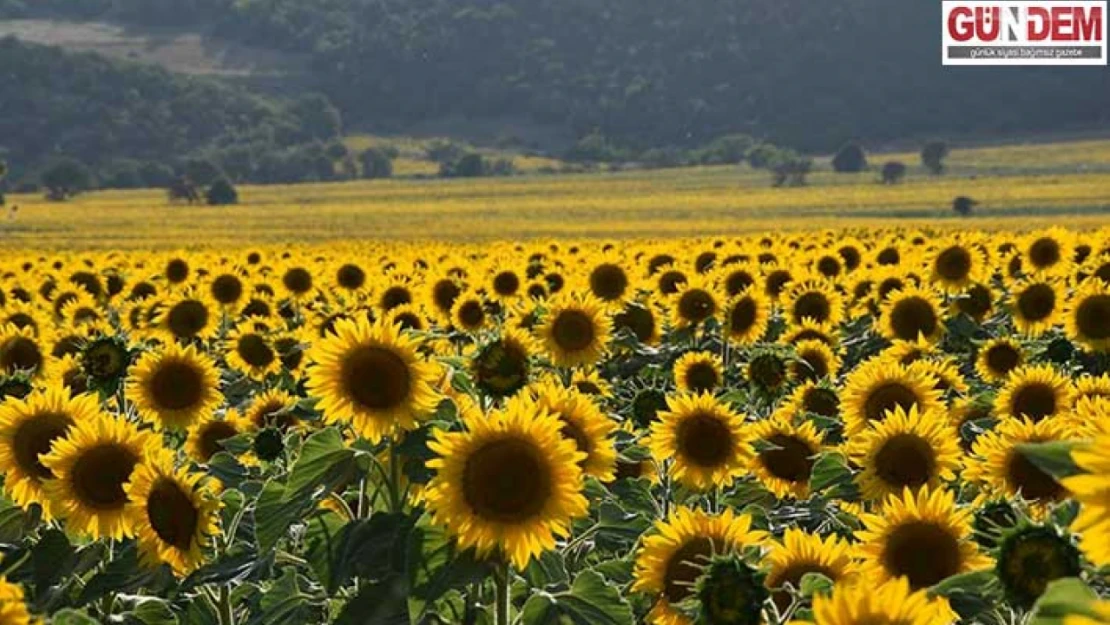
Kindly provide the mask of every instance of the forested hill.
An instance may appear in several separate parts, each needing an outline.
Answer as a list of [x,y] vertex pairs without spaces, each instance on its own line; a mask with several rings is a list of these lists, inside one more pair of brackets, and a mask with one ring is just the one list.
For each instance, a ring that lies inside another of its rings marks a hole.
[[953,68],[940,66],[940,3],[934,0],[682,0],[85,0],[0,0],[0,16],[60,16],[79,19],[103,19],[149,26],[188,26],[241,42],[309,54],[317,83],[306,87],[325,92],[353,125],[418,121],[460,115],[487,117],[522,114],[541,123],[566,127],[577,137],[594,130],[630,146],[694,144],[728,132],[745,132],[807,150],[826,150],[851,137],[869,141],[938,135],[957,139],[959,134],[1022,133],[1087,128],[1110,122],[1110,72],[1105,68]]

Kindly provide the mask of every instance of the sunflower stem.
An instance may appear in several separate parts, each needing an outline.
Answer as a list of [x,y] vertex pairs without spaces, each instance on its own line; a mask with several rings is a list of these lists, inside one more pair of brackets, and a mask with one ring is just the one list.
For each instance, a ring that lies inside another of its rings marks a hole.
[[397,452],[397,445],[395,440],[391,439],[390,442],[390,495],[391,511],[394,513],[401,513],[402,503],[400,495],[401,468],[399,455]]
[[495,625],[510,625],[510,581],[511,577],[510,566],[507,558],[502,558],[495,573],[496,592],[495,603]]
[[218,604],[220,613],[219,618],[220,625],[234,625],[235,619],[233,608],[231,602],[229,587],[225,584],[219,587]]

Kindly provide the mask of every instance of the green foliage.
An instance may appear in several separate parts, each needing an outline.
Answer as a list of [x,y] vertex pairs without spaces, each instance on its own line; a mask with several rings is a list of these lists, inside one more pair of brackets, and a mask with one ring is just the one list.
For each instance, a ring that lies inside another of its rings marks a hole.
[[392,176],[393,172],[392,159],[385,150],[376,148],[370,148],[361,153],[360,158],[362,177],[371,179],[378,178],[388,178]]
[[832,160],[832,165],[835,172],[842,173],[857,173],[863,171],[867,168],[866,152],[858,143],[850,142],[841,147],[836,153]]
[[905,177],[907,169],[905,164],[899,161],[889,161],[883,164],[881,172],[881,182],[884,184],[897,184]]
[[943,159],[949,154],[949,148],[947,143],[943,141],[935,140],[926,143],[921,152],[921,160],[923,165],[934,175],[939,175],[943,173],[944,169]]
[[91,187],[94,180],[89,168],[83,163],[73,158],[62,157],[54,160],[44,169],[40,176],[41,183],[46,188],[49,200],[63,201]]
[[211,185],[206,194],[206,200],[209,205],[232,205],[238,203],[238,193],[234,186],[225,178],[220,178]]

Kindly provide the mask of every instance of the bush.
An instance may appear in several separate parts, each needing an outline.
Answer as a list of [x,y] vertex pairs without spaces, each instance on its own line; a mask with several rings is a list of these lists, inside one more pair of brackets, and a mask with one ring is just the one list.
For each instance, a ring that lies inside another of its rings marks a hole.
[[733,134],[720,137],[714,140],[694,153],[694,161],[701,164],[737,164],[743,161],[756,143],[755,139],[745,134]]
[[208,190],[206,194],[207,203],[214,206],[221,205],[233,205],[238,203],[238,195],[237,191],[230,181],[225,178],[221,178],[213,183]]
[[627,153],[611,143],[604,136],[597,132],[593,132],[579,139],[575,144],[564,156],[565,160],[583,162],[613,162],[629,160]]
[[467,152],[466,148],[459,144],[448,140],[434,140],[426,149],[426,156],[430,160],[441,165],[453,163],[461,158]]
[[47,189],[47,198],[56,201],[63,201],[93,186],[94,180],[90,171],[84,163],[69,157],[62,157],[57,159],[44,170],[40,177],[42,185]]
[[363,178],[371,179],[388,178],[392,176],[393,172],[392,159],[384,150],[376,148],[369,148],[361,153],[360,160]]
[[907,170],[906,165],[899,161],[888,161],[883,166],[881,172],[881,182],[884,184],[895,184],[899,182],[905,177]]
[[813,163],[811,159],[802,156],[790,150],[778,150],[768,165],[773,175],[773,186],[777,187],[790,186],[804,186],[806,182],[806,177],[811,170]]
[[771,164],[779,149],[768,143],[758,143],[750,148],[746,153],[745,157],[751,167],[757,169],[766,168]]
[[854,142],[849,142],[840,148],[834,156],[832,160],[832,165],[835,171],[839,173],[857,173],[863,171],[867,168],[867,162],[866,155],[862,147],[858,144]]
[[974,206],[975,206],[979,203],[967,196],[958,196],[953,201],[952,207],[954,212],[962,216],[969,216],[972,212]]
[[924,146],[921,152],[921,160],[923,165],[934,175],[939,175],[943,173],[944,169],[943,159],[947,157],[949,153],[949,148],[946,142],[937,140],[939,141],[931,141]]
[[480,177],[488,174],[488,163],[479,153],[471,152],[463,155],[453,162],[440,164],[440,177]]

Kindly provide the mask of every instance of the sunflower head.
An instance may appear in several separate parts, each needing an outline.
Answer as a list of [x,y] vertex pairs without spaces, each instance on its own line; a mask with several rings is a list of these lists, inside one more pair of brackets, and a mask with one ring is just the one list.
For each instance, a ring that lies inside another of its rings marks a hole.
[[101,336],[86,343],[80,352],[81,367],[88,377],[93,386],[110,393],[116,390],[131,363],[132,355],[125,340],[118,336]]
[[743,473],[753,454],[743,423],[743,418],[708,394],[684,395],[668,398],[668,411],[659,414],[659,420],[652,425],[648,446],[657,462],[672,461],[670,472],[677,482],[692,489],[703,490],[716,486],[726,486]]
[[932,598],[926,589],[914,590],[906,578],[899,578],[876,586],[861,580],[850,584],[836,585],[829,596],[819,595],[815,597],[812,610],[816,623],[823,625],[949,625],[958,620],[945,598]]
[[724,384],[724,375],[723,364],[717,355],[707,352],[688,352],[679,358],[673,365],[676,386],[679,391],[685,393],[712,393]]
[[1026,365],[1012,371],[1005,385],[998,394],[995,404],[995,414],[1002,418],[1021,419],[1025,418],[1037,422],[1056,415],[1065,413],[1073,407],[1074,388],[1070,379],[1048,364]]
[[908,411],[898,407],[881,422],[852,436],[849,441],[849,455],[862,470],[856,478],[863,498],[881,502],[891,495],[898,495],[906,489],[914,491],[926,486],[937,488],[941,482],[954,479],[956,470],[960,464],[961,453],[955,430],[942,412],[921,412],[913,405]]
[[1099,278],[1089,278],[1078,287],[1068,302],[1065,313],[1065,328],[1069,337],[1092,352],[1105,352],[1110,349],[1110,283]]
[[539,330],[545,350],[556,365],[570,367],[595,364],[600,359],[604,352],[610,334],[611,322],[604,313],[602,305],[591,297],[568,296],[554,299]]
[[479,347],[472,358],[471,365],[475,381],[481,391],[489,396],[498,398],[512,396],[528,384],[532,369],[532,355],[535,349],[529,336],[518,330],[506,330],[501,336]]
[[219,379],[217,368],[212,360],[192,346],[182,347],[172,342],[161,350],[147,352],[137,360],[130,373],[126,393],[128,399],[133,402],[144,419],[158,428],[183,429],[195,422],[210,415],[223,399],[218,389]]
[[710,560],[702,575],[696,582],[695,591],[698,607],[697,623],[719,625],[759,625],[763,623],[762,616],[763,604],[770,595],[764,584],[764,575],[735,555],[714,557]]
[[585,475],[596,477],[603,481],[611,481],[614,477],[615,464],[617,455],[614,440],[617,427],[597,406],[590,397],[573,388],[566,388],[550,383],[535,386],[532,390],[535,406],[556,416],[561,422],[561,435],[575,442],[575,448],[584,455],[580,463]]
[[1005,532],[999,543],[995,571],[1005,590],[1009,602],[1023,609],[1029,609],[1044,592],[1050,582],[1065,577],[1079,577],[1081,570],[1081,560],[1079,550],[1068,537],[1063,536],[1054,527],[1033,525],[1026,523]]

